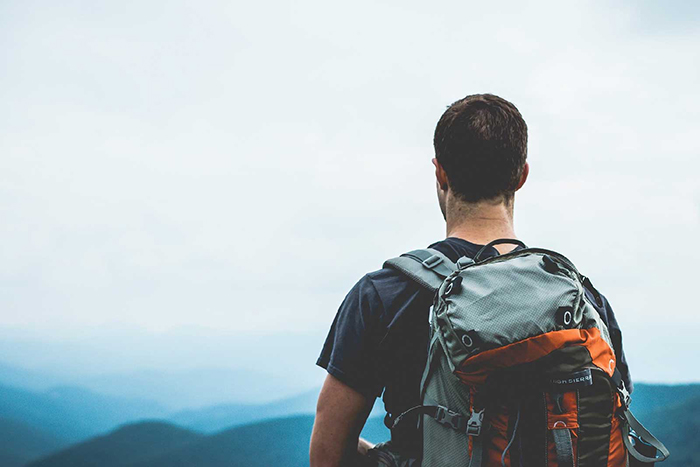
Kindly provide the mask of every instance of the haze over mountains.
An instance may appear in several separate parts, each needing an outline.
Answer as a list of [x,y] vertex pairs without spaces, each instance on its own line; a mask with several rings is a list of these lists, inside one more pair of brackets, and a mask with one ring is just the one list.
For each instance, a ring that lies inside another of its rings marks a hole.
[[46,335],[0,329],[0,382],[40,391],[59,386],[79,386],[102,394],[125,398],[152,399],[174,411],[225,403],[262,403],[293,396],[320,385],[324,373],[313,365],[323,342],[323,335],[299,335],[230,334],[196,330],[160,334],[142,333],[132,330],[106,330],[85,338]]

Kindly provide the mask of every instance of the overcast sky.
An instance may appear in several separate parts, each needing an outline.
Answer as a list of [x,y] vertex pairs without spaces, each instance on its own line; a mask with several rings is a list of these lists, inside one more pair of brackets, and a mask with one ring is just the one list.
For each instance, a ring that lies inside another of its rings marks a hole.
[[468,94],[491,91],[515,103],[529,125],[531,177],[516,199],[516,231],[528,244],[556,249],[569,256],[610,300],[621,324],[634,373],[647,380],[700,380],[700,370],[682,365],[700,357],[694,342],[700,332],[700,310],[697,299],[700,253],[700,137],[700,6],[691,1],[563,2],[352,2],[16,1],[0,0],[0,326],[5,334],[71,342],[82,338],[98,349],[105,335],[216,335],[221,338],[282,333],[306,337],[297,359],[312,365],[339,303],[357,279],[390,257],[443,238],[444,226],[436,201],[431,161],[433,127],[448,104]]

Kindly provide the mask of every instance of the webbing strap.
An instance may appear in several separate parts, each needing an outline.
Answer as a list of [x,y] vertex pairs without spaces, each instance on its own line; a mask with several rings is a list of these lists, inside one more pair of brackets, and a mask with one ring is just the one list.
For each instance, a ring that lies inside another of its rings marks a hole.
[[444,279],[456,270],[456,265],[440,251],[433,249],[422,249],[420,250],[416,250],[406,253],[402,256],[411,258],[421,263],[421,265],[433,271],[442,277]]
[[440,286],[445,278],[451,274],[456,270],[456,266],[452,261],[439,251],[434,249],[424,249],[422,250],[415,250],[404,254],[399,257],[390,259],[384,263],[384,267],[392,268],[401,272],[428,290],[435,292]]
[[483,451],[483,436],[471,436],[472,442],[472,453],[470,459],[469,467],[482,467]]
[[[625,446],[630,455],[642,463],[649,463],[660,462],[669,457],[670,453],[668,449],[636,419],[632,413],[628,410],[624,410],[622,415],[623,421],[622,433]],[[640,453],[632,443],[631,436],[657,449],[657,457],[652,457],[646,456]]]
[[427,362],[421,379],[420,388],[420,395],[422,399],[425,392],[426,384],[431,374],[431,370],[436,366],[433,361],[433,360],[437,354],[437,347],[439,344],[439,331],[433,331],[433,335],[429,347],[429,352]]
[[[670,453],[663,443],[662,443],[639,422],[629,409],[631,402],[631,397],[625,386],[622,376],[616,367],[611,379],[615,385],[623,403],[621,418],[623,422],[622,429],[623,442],[630,455],[640,462],[645,463],[651,463],[660,462],[669,457]],[[632,442],[632,438],[651,446],[657,450],[656,457],[647,456],[639,452]]]
[[478,411],[473,411],[469,418],[459,413],[439,405],[421,405],[410,408],[397,417],[392,424],[391,429],[395,429],[398,425],[410,415],[415,414],[428,415],[440,423],[461,433],[466,433],[472,440],[472,453],[470,459],[469,467],[482,467],[483,449],[483,436],[481,436],[482,426],[484,414],[484,410]]
[[421,405],[410,408],[398,416],[394,421],[391,427],[392,430],[396,428],[401,422],[403,420],[410,415],[417,414],[427,415],[433,418],[439,423],[460,432],[466,432],[468,427],[468,418],[445,407],[438,405]]
[[552,430],[551,429],[554,440],[558,467],[573,467],[574,465],[573,444],[570,430],[567,428],[557,428]]

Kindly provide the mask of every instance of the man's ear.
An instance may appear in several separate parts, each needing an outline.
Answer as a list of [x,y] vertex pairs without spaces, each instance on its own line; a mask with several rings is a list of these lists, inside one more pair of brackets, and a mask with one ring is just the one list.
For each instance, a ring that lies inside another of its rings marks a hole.
[[520,180],[517,186],[515,191],[518,191],[525,183],[528,177],[529,173],[529,164],[526,162],[523,168]]
[[446,173],[444,169],[438,161],[437,158],[433,158],[432,161],[435,168],[436,182],[437,180],[438,187],[445,191],[449,188],[449,184]]

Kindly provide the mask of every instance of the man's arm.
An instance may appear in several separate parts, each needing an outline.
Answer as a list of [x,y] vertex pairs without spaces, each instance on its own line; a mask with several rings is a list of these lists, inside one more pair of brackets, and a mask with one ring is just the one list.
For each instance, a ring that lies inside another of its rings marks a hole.
[[354,464],[352,460],[358,457],[358,450],[365,451],[372,446],[365,441],[359,439],[359,435],[364,425],[372,407],[372,402],[368,398],[329,374],[326,378],[320,393],[317,405],[316,414],[310,445],[310,467],[337,467]]

